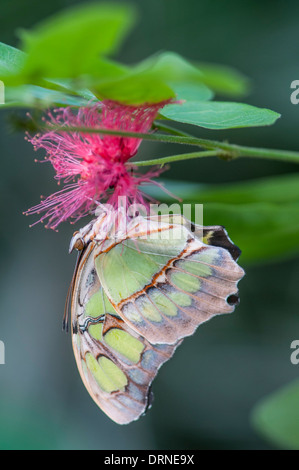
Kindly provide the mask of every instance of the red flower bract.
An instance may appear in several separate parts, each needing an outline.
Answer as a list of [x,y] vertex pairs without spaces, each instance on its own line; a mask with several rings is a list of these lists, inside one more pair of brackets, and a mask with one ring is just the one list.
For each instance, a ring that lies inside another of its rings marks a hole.
[[148,132],[160,108],[169,103],[169,101],[151,105],[146,104],[138,107],[125,105],[111,101],[104,101],[92,106],[78,109],[72,108],[59,108],[49,113],[46,122],[48,130],[33,137],[27,135],[27,139],[34,145],[35,150],[42,148],[47,152],[45,159],[51,162],[56,172],[55,178],[65,184],[64,188],[43,200],[36,206],[28,210],[26,215],[44,213],[37,223],[48,219],[47,227],[54,229],[62,222],[70,218],[73,222],[94,211],[100,202],[106,202],[117,209],[118,198],[125,195],[127,204],[146,204],[145,200],[146,196],[140,189],[140,185],[152,182],[152,178],[159,176],[161,169],[155,169],[145,174],[138,174],[133,164],[127,163],[136,153],[142,140],[134,137],[125,137],[96,133],[91,133],[67,130],[71,128],[85,128],[144,133]]

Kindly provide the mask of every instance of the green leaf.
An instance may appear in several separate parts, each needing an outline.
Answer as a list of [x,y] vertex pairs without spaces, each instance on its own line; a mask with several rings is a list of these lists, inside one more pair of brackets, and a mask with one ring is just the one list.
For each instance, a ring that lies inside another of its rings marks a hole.
[[32,107],[47,108],[53,104],[65,106],[87,106],[88,102],[85,98],[71,95],[57,91],[33,85],[24,85],[17,87],[7,87],[5,96],[6,100],[5,104],[0,107]]
[[252,418],[252,422],[257,431],[269,440],[281,448],[299,450],[299,381],[296,380],[271,395],[260,402],[253,411]]
[[135,10],[130,6],[123,4],[92,4],[70,8],[39,24],[31,32],[22,32],[23,48],[28,55],[24,67],[23,74],[28,77],[70,78],[79,76],[87,72],[94,67],[99,56],[109,54],[115,51],[119,46],[135,20]]
[[216,64],[203,63],[199,63],[195,65],[197,65],[199,69],[202,73],[202,82],[210,88],[216,93],[221,95],[239,98],[247,95],[250,90],[250,83],[249,79],[239,72],[233,68]]
[[[201,184],[190,182],[171,180],[164,180],[163,183],[170,193],[177,194],[179,198],[187,199],[191,199],[195,202],[202,203],[214,202],[218,203],[239,204],[260,203],[260,202],[281,204],[291,202],[299,202],[299,173],[294,173],[280,176],[268,177],[233,183],[219,184]],[[147,191],[155,198],[160,199],[169,198],[158,186],[150,186]]]
[[139,80],[133,77],[132,80],[128,79],[120,83],[118,87],[112,86],[101,87],[101,91],[97,96],[103,99],[110,99],[133,106],[137,106],[146,103],[152,103],[150,104],[158,103],[162,101],[170,99],[174,97],[172,90],[160,81],[150,81],[145,79]]
[[201,83],[183,82],[185,83],[173,83],[175,84],[170,83],[171,87],[175,93],[177,100],[196,101],[203,101],[212,99],[214,95],[212,91],[208,87]]
[[175,121],[191,124],[210,129],[223,129],[247,127],[252,127],[270,125],[274,123],[281,115],[268,109],[259,108],[246,104],[230,102],[210,102],[188,101],[182,105],[176,104],[166,106],[160,113],[162,116]]
[[150,74],[158,79],[174,83],[202,83],[202,75],[201,71],[184,58],[177,54],[172,52],[162,52],[164,53],[156,54],[146,59],[136,66],[136,72],[146,74]]
[[97,97],[99,99],[109,99],[130,105],[138,105],[146,103],[157,103],[174,97],[175,95],[171,88],[161,81],[152,79],[151,77],[136,75],[132,74],[122,79],[118,80],[100,83],[97,85],[91,88],[93,92]]
[[84,88],[78,88],[78,85],[75,81],[75,83],[70,79],[55,79],[57,80],[51,79],[53,80],[47,80],[46,82],[48,85],[50,89],[52,89],[63,92],[64,93],[69,93],[77,95],[83,98],[88,102],[93,101],[97,100],[96,99],[95,95],[88,89]]
[[[262,202],[282,204],[288,202],[299,202],[299,173],[292,173],[280,176],[274,176],[245,181],[234,183],[216,184],[201,184],[184,181],[165,180],[165,185],[170,192],[175,194],[184,199],[192,199],[196,202],[201,202],[203,203],[212,202],[232,204],[247,204],[255,202]],[[155,186],[150,188],[150,194],[155,198],[165,197],[165,193]]]
[[202,74],[198,69],[180,56],[170,52],[154,55],[132,67],[123,68],[118,77],[107,80],[102,70],[98,76],[100,80],[92,89],[99,99],[111,99],[128,104],[138,105],[146,102],[151,103],[156,103],[173,98],[184,99],[199,99],[204,100],[211,99],[213,94],[201,81]]
[[206,188],[203,192],[198,191],[194,198],[199,201],[201,200],[205,202],[217,202],[233,204],[243,204],[259,202],[270,203],[276,203],[280,204],[290,202],[299,202],[299,174],[289,174],[281,176],[261,178],[257,179],[229,184],[218,185],[214,188],[210,186],[206,186]]
[[25,58],[25,54],[19,50],[0,42],[0,78],[10,73],[13,74],[18,72],[22,67]]
[[299,202],[281,205],[260,202],[260,203],[233,205],[235,204],[208,203],[204,204],[204,225],[224,225],[227,229],[231,238],[242,249],[242,263],[256,264],[274,260],[288,258],[299,254],[299,222],[298,218],[299,208]]

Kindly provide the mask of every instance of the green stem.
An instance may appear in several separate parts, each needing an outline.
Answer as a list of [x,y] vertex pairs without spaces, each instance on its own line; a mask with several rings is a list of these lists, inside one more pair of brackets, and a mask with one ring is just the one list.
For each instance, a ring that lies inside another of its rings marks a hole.
[[203,157],[217,156],[221,156],[221,152],[217,150],[211,150],[209,151],[204,151],[189,153],[184,154],[174,155],[167,157],[157,158],[149,160],[133,162],[134,165],[139,166],[161,165],[162,166],[168,163],[185,160],[198,158]]
[[[283,150],[269,149],[243,146],[216,141],[211,140],[199,139],[203,147],[210,148],[216,148],[221,149],[230,154],[231,154],[230,158],[235,158],[245,156],[278,160],[282,160],[292,162],[299,163],[299,152]],[[182,137],[190,138],[194,139],[194,137],[184,132],[178,130],[166,125],[154,122],[154,124],[156,129],[163,131],[169,132],[171,134]]]
[[175,155],[166,157],[134,162],[134,165],[139,166],[160,165],[164,165],[168,163],[210,156],[217,156],[225,160],[231,160],[240,157],[245,157],[262,158],[289,162],[294,163],[299,163],[299,153],[295,152],[280,150],[276,150],[257,148],[252,148],[226,144],[221,148],[211,150]]
[[213,148],[216,146],[208,143],[210,142],[203,139],[199,139],[191,136],[187,137],[184,135],[174,135],[143,133],[132,132],[100,128],[76,127],[68,127],[62,128],[58,126],[47,126],[43,129],[48,132],[50,131],[57,132],[75,132],[84,133],[112,135],[124,137],[133,137],[139,139],[151,141],[160,142],[191,145],[207,148]]
[[164,124],[159,123],[155,121],[152,128],[154,129],[152,130],[160,130],[164,132],[166,132],[173,135],[191,138],[193,137],[192,135],[176,129]]
[[246,157],[261,158],[275,160],[285,161],[295,163],[299,163],[299,152],[291,151],[262,148],[248,147],[230,144],[223,144],[221,147],[222,149],[232,153],[232,158],[242,157]]
[[48,131],[67,132],[96,133],[126,137],[134,137],[140,139],[158,142],[163,142],[179,144],[191,145],[214,151],[209,153],[205,152],[199,152],[177,155],[140,162],[134,163],[137,165],[146,165],[161,164],[205,156],[219,156],[224,159],[230,160],[240,157],[250,157],[277,160],[299,164],[299,152],[292,151],[250,147],[242,146],[219,141],[197,138],[181,132],[168,126],[159,124],[159,130],[170,132],[174,135],[160,134],[140,133],[98,128],[74,127],[67,127],[63,129],[57,126],[48,127],[44,128]]

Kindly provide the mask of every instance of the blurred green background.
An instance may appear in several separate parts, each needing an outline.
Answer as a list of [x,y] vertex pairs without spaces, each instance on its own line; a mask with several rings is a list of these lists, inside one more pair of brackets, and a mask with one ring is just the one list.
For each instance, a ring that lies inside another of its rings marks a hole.
[[[290,343],[298,338],[299,270],[298,257],[244,265],[248,274],[240,283],[241,304],[233,315],[217,318],[199,328],[193,337],[186,339],[173,358],[161,369],[153,385],[155,400],[150,412],[137,422],[125,427],[114,424],[96,406],[86,392],[78,374],[71,346],[71,338],[61,331],[61,322],[66,294],[76,258],[68,255],[68,246],[74,227],[66,224],[56,233],[39,225],[29,229],[30,220],[22,215],[23,211],[39,202],[40,193],[46,195],[57,190],[50,165],[35,164],[32,146],[24,141],[24,133],[15,131],[9,111],[1,111],[0,147],[1,151],[0,198],[1,218],[1,295],[0,338],[6,345],[6,365],[0,365],[0,449],[269,449],[274,447],[255,432],[250,422],[250,411],[261,398],[298,377],[299,367],[290,363]],[[282,118],[273,127],[215,132],[191,128],[195,134],[206,138],[225,139],[245,145],[299,150],[299,108],[290,103],[290,83],[299,77],[297,50],[299,19],[299,3],[294,1],[262,0],[225,1],[191,0],[184,2],[173,0],[134,0],[139,8],[140,18],[136,28],[126,41],[118,56],[119,61],[132,64],[159,50],[175,51],[190,59],[233,66],[252,79],[252,91],[246,101],[253,105],[270,108],[282,114]],[[213,158],[173,164],[166,178],[203,183],[223,183],[298,172],[298,167],[291,164],[259,160],[243,159],[228,163]],[[0,41],[17,46],[16,29],[30,27],[43,18],[77,2],[64,0],[45,2],[34,0],[1,0]],[[139,157],[148,158],[191,151],[181,146],[143,142]],[[251,244],[258,243],[260,233],[256,233]],[[226,222],[214,219],[213,224]]]

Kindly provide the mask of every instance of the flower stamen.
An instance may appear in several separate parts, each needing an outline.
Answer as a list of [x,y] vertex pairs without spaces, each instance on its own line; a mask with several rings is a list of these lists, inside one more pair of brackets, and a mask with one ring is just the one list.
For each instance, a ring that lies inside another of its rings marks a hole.
[[35,150],[40,149],[45,149],[47,153],[45,160],[51,163],[56,173],[55,178],[59,184],[64,183],[64,188],[44,199],[37,205],[28,210],[26,214],[38,214],[43,211],[42,216],[36,223],[48,220],[47,227],[54,229],[62,222],[69,219],[74,223],[82,217],[93,212],[99,203],[105,202],[117,209],[119,197],[126,196],[128,204],[147,204],[149,199],[147,195],[138,188],[142,185],[152,183],[152,178],[158,177],[162,171],[158,167],[144,174],[139,174],[133,164],[127,163],[137,152],[141,142],[139,138],[110,135],[98,133],[85,133],[67,130],[73,127],[87,127],[93,129],[102,129],[131,132],[145,133],[149,131],[158,112],[168,101],[152,105],[145,105],[137,107],[122,104],[111,101],[104,101],[89,107],[80,108],[76,112],[73,107],[59,108],[48,112],[46,122],[49,130],[43,133],[39,133],[32,137],[27,134],[27,138],[33,145]]

